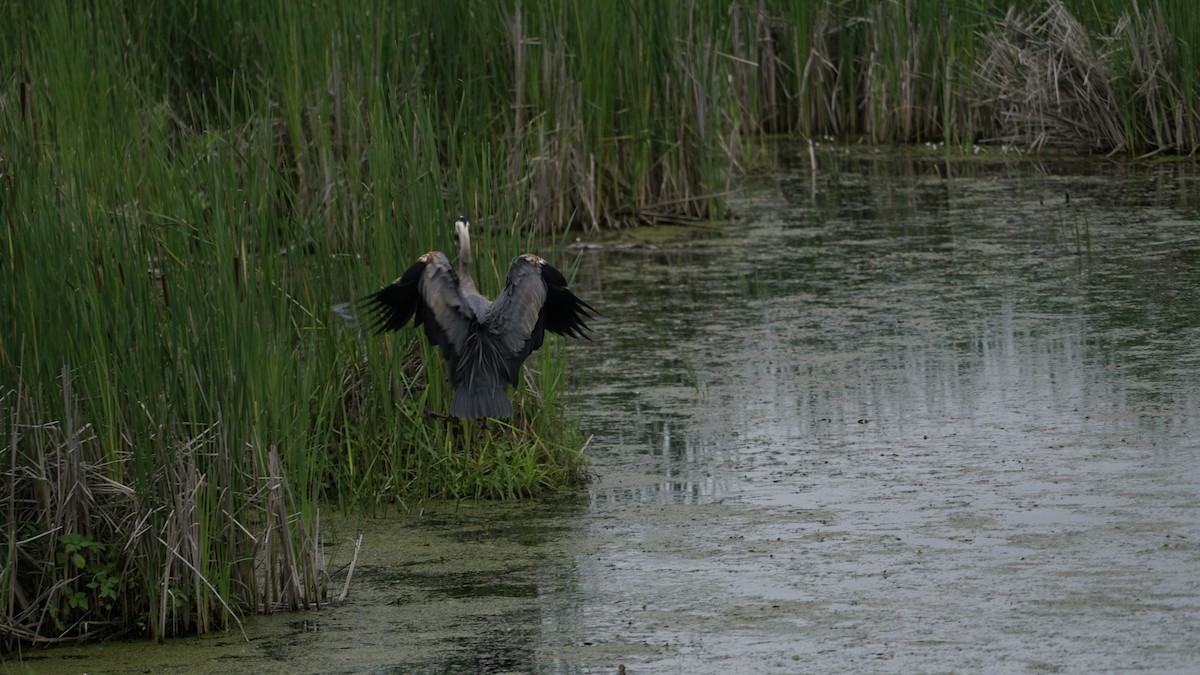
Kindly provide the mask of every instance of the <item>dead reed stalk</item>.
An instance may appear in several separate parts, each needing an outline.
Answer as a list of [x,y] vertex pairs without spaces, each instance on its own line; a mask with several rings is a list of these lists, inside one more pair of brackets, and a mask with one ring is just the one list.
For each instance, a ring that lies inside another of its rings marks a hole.
[[1106,65],[1111,54],[1094,46],[1086,30],[1060,0],[1050,0],[1039,13],[1027,14],[1012,8],[1002,20],[996,22],[996,29],[980,35],[986,56],[981,60],[976,73],[983,108],[989,111],[998,133],[988,141],[1025,145],[1036,149],[1049,146],[1068,147],[1083,151],[1118,152],[1126,148],[1125,124]]
[[[32,420],[31,395],[23,381],[0,393],[0,422],[5,427],[0,455],[0,480],[5,488],[0,500],[3,566],[0,570],[0,652],[20,644],[39,644],[100,638],[139,628],[156,637],[209,630],[230,623],[240,625],[240,612],[316,606],[326,594],[323,554],[308,524],[290,511],[291,497],[277,451],[241,470],[228,458],[219,421],[174,446],[174,459],[145,479],[138,479],[134,454],[128,451],[106,459],[91,425],[79,419],[70,371],[64,367],[60,381],[65,412],[59,421]],[[226,509],[230,493],[241,485],[251,489],[245,498],[247,516],[237,517]],[[234,542],[229,550],[219,542]]]

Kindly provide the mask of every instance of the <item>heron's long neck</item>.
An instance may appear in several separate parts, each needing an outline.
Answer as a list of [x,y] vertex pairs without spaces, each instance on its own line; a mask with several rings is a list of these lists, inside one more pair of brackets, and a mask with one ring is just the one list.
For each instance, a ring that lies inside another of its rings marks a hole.
[[470,266],[472,261],[469,235],[464,230],[459,237],[459,246],[457,272],[459,279],[459,287],[462,292],[478,292],[474,281],[470,271]]

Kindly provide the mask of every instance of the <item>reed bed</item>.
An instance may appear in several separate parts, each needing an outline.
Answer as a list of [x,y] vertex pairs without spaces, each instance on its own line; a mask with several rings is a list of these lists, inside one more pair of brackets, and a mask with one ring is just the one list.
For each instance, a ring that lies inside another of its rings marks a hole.
[[496,293],[509,260],[523,250],[546,251],[565,230],[719,218],[733,178],[756,161],[754,137],[764,134],[830,135],[853,142],[1016,143],[1134,154],[1195,151],[1198,133],[1195,69],[1200,23],[1188,3],[1098,1],[1023,3],[1013,12],[998,2],[707,0],[689,2],[442,2],[192,0],[188,2],[0,3],[0,297],[0,532],[0,648],[139,632],[158,638],[236,624],[241,613],[324,603],[329,582],[319,536],[318,503],[358,509],[430,498],[516,498],[552,494],[584,480],[580,437],[566,413],[567,355],[553,340],[530,363],[512,421],[470,425],[443,417],[449,398],[440,357],[411,332],[383,340],[337,324],[328,307],[391,281],[418,253],[447,246],[455,213],[471,215],[477,231],[477,274],[485,292]]
[[951,146],[997,143],[1141,156],[1162,153],[1193,154],[1200,145],[1200,102],[1196,94],[1196,61],[1200,48],[1200,20],[1187,2],[1157,1],[1130,3],[1113,0],[1048,0],[1016,3],[980,0],[949,3],[918,0],[777,3],[767,0],[748,10],[743,38],[732,43],[733,54],[755,66],[733,70],[736,92],[750,99],[739,106],[752,113],[739,118],[741,127],[874,144],[943,142]]

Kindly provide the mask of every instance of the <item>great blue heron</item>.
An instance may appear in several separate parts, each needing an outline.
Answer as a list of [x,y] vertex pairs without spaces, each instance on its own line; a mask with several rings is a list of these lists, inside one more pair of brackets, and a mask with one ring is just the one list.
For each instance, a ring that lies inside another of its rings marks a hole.
[[505,286],[493,302],[479,293],[470,272],[471,254],[468,219],[461,216],[455,222],[458,256],[457,273],[443,253],[435,250],[422,255],[396,281],[363,299],[376,332],[397,331],[413,317],[415,326],[423,325],[427,341],[438,346],[448,363],[453,392],[450,414],[460,418],[509,417],[514,412],[506,395],[505,383],[517,387],[520,367],[527,357],[543,344],[544,330],[566,336],[588,338],[586,321],[595,317],[595,309],[569,291],[564,275],[540,257],[527,252],[515,258],[510,265]]

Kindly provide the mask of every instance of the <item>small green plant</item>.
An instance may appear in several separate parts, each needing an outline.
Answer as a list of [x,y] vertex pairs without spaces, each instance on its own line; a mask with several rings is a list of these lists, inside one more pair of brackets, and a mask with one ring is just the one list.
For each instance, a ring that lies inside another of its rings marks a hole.
[[1086,256],[1090,257],[1092,252],[1090,226],[1090,222],[1086,215],[1081,218],[1078,217],[1073,220],[1073,235],[1076,256]]
[[69,564],[79,571],[85,570],[88,566],[88,555],[104,550],[104,545],[85,534],[76,534],[72,533],[59,536],[59,542],[64,548],[58,555],[60,564]]
[[88,619],[94,612],[106,618],[112,613],[118,603],[122,580],[119,574],[115,573],[114,551],[107,545],[94,539],[91,535],[78,533],[67,533],[58,538],[60,549],[56,556],[59,565],[63,567],[63,578],[70,581],[59,593],[59,601],[48,606],[48,611],[56,627],[61,631],[65,631],[69,625]]

